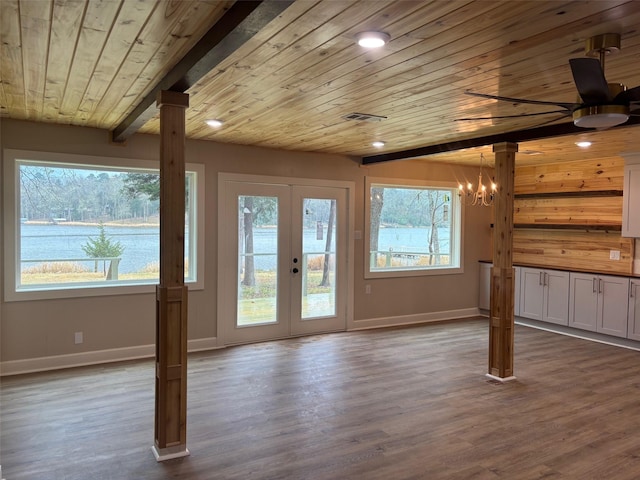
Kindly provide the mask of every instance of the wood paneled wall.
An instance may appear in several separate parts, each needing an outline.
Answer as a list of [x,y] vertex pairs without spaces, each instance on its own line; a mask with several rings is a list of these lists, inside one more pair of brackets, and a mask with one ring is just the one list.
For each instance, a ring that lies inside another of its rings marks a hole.
[[[514,236],[514,263],[560,269],[618,274],[632,274],[634,252],[634,240],[621,237],[623,172],[624,162],[621,157],[563,163],[517,167],[515,175]],[[611,250],[620,251],[620,260],[610,260]]]

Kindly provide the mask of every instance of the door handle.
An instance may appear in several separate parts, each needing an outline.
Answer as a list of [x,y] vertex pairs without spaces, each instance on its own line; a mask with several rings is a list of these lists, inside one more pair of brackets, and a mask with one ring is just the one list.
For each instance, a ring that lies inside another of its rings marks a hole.
[[292,261],[293,261],[294,264],[298,262],[298,259],[294,257]]
[[292,271],[295,275],[296,274],[299,272],[298,268],[293,268]]

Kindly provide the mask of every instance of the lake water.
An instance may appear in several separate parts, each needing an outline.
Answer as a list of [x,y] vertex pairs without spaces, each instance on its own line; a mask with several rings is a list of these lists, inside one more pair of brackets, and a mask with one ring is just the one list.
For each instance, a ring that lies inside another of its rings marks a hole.
[[[81,246],[86,244],[89,237],[96,239],[99,233],[97,226],[84,226],[59,224],[45,225],[21,224],[21,260],[87,258]],[[105,232],[111,240],[120,242],[125,248],[119,267],[120,273],[129,273],[139,271],[147,265],[159,261],[159,227],[121,227],[105,226]],[[381,228],[379,238],[379,251],[386,251],[392,248],[395,252],[410,249],[427,252],[429,228]],[[254,252],[259,253],[274,253],[276,230],[272,228],[255,228],[254,233]],[[323,238],[318,240],[315,229],[305,229],[304,234],[305,251],[324,252],[326,240],[326,226]],[[256,269],[272,269],[275,260],[275,256],[256,256]],[[442,228],[439,232],[441,252],[448,252],[448,230]]]

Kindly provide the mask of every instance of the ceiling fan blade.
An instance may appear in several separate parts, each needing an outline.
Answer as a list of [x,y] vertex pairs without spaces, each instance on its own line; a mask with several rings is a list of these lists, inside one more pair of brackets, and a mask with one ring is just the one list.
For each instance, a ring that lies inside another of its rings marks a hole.
[[628,89],[618,94],[613,100],[614,103],[622,105],[631,103],[632,102],[640,102],[640,86],[638,86]]
[[508,97],[486,94],[465,91],[464,93],[468,95],[483,98],[509,102],[514,103],[520,103],[540,105],[545,105],[556,106],[567,110],[572,111],[579,106],[579,104],[562,102],[541,101]]
[[571,114],[565,110],[556,110],[554,111],[550,111],[542,112],[515,115],[495,116],[485,117],[463,118],[453,120],[455,121],[462,121],[485,120],[516,118],[534,116],[544,115],[556,113],[561,113],[564,117]]
[[567,115],[566,114],[558,117],[553,118],[547,121],[526,128],[531,128],[531,129],[543,126],[550,124],[567,117]]
[[587,105],[591,105],[607,103],[612,100],[604,73],[598,59],[592,58],[574,58],[569,61],[576,86],[580,96]]

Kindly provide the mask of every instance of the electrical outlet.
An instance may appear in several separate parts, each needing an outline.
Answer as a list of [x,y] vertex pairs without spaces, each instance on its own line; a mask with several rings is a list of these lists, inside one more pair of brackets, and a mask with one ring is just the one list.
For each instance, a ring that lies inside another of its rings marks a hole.
[[620,260],[620,251],[618,250],[610,250],[610,260]]
[[368,284],[366,285],[365,286],[365,293],[367,294],[371,294],[371,286],[372,285]]
[[83,342],[83,332],[75,332],[74,337],[75,344],[82,344]]

